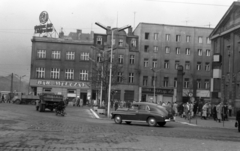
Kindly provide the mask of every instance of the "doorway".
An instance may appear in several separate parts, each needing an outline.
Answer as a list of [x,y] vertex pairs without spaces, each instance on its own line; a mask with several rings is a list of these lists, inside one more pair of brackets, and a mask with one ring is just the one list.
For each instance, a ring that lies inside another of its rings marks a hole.
[[80,99],[84,100],[83,101],[83,105],[87,105],[87,93],[80,93]]

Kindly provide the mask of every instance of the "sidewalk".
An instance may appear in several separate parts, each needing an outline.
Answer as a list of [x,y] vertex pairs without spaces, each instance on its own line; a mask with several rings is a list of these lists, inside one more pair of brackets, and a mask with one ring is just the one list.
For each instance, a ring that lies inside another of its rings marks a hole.
[[[212,119],[208,119],[206,120],[202,119],[199,117],[191,119],[190,121],[184,118],[182,118],[178,116],[176,116],[176,122],[183,124],[184,124],[192,126],[204,127],[213,128],[221,128],[232,129],[236,129],[234,125],[235,125],[235,117],[230,117],[228,121],[221,121],[221,123],[217,122]],[[105,115],[103,114],[99,114],[91,108],[90,110],[92,110],[93,114],[96,114],[95,116],[97,119],[96,115],[98,116],[98,119],[103,120],[111,120],[111,118],[109,118]]]

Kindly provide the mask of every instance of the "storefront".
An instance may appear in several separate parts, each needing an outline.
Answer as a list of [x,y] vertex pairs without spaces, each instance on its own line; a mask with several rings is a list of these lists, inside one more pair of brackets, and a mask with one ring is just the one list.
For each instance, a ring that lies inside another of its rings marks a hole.
[[155,88],[155,100],[154,97],[154,88],[142,88],[141,97],[142,95],[141,100],[143,102],[151,102],[159,104],[164,103],[168,103],[168,102],[172,103],[173,102],[174,90],[175,89],[167,89]]
[[78,97],[83,100],[83,105],[87,104],[87,100],[90,100],[91,96],[91,91],[90,86],[88,82],[84,82],[68,81],[47,80],[32,79],[30,81],[30,85],[35,95],[46,92],[50,92],[58,94],[62,94],[64,97],[70,101],[77,98]]

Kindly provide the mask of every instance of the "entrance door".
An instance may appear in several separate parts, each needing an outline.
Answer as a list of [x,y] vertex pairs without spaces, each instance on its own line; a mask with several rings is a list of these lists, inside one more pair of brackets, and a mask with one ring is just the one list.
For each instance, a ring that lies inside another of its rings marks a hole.
[[87,105],[87,93],[80,93],[80,99],[84,100],[83,101],[83,105]]

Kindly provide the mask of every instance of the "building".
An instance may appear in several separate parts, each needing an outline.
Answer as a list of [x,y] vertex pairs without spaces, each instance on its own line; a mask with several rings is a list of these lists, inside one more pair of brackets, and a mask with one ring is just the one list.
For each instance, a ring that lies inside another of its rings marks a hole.
[[[139,100],[139,78],[138,80],[139,74],[139,67],[138,63],[139,61],[138,40],[138,36],[135,36],[132,31],[132,27],[128,28],[128,34],[124,31],[118,31],[117,32],[118,28],[113,28],[109,27],[105,34],[101,34],[95,33],[94,36],[94,41],[95,53],[94,60],[100,60],[105,57],[101,55],[106,55],[110,58],[111,42],[113,38],[113,64],[122,67],[118,70],[115,68],[113,68],[113,72],[115,72],[116,79],[112,81],[112,91],[115,92],[112,99],[120,101],[131,102]],[[107,99],[106,94],[107,96],[106,87],[103,91],[103,99]],[[109,71],[106,72],[108,73],[103,75],[109,76]],[[100,88],[98,87],[97,91],[99,92]],[[112,38],[112,32],[114,29],[113,36]]]
[[211,38],[213,51],[214,57],[213,55],[212,82],[212,99],[217,103],[221,101],[225,103],[231,103],[235,108],[240,108],[240,92],[239,94],[240,88],[240,66],[237,65],[240,61],[240,2],[237,1],[232,3],[232,4],[212,32],[210,36]]
[[55,38],[43,36],[44,37],[38,37],[34,36],[31,41],[32,41],[31,67],[30,80],[30,86],[35,95],[45,92],[52,92],[64,95],[65,98],[73,99],[77,97],[83,98],[83,103],[86,105],[87,99],[91,98],[91,85],[89,77],[90,75],[91,63],[89,60],[89,56],[91,56],[92,51],[91,47],[93,44],[93,33],[87,34],[82,33],[80,29],[75,33],[70,33],[69,36],[64,36],[64,32],[60,32],[59,38]]
[[213,29],[212,28],[194,27],[184,26],[170,25],[147,23],[139,23],[133,34],[139,37],[139,42],[138,44],[140,56],[139,60],[140,72],[139,79],[140,101],[159,102],[169,102],[176,101],[177,73],[178,65],[183,65],[185,74],[183,78],[183,96],[187,102],[190,96],[201,98],[210,99],[210,86],[211,72],[212,56],[211,43],[209,36]]

